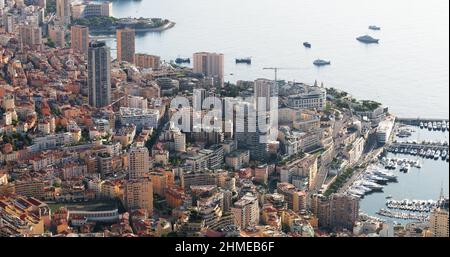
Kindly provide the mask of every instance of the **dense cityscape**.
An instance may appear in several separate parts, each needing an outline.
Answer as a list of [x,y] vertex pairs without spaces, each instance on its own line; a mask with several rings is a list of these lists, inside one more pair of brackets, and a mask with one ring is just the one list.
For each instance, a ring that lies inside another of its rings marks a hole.
[[[386,206],[378,211],[376,216],[362,212],[359,201],[368,194],[379,192],[389,183],[395,183],[399,174],[421,166],[421,158],[446,163],[449,159],[449,142],[433,141],[403,141],[416,130],[427,130],[431,133],[449,133],[449,118],[429,119],[397,117],[382,103],[354,98],[351,94],[317,81],[312,84],[280,80],[278,73],[281,67],[265,68],[275,74],[274,78],[227,82],[224,58],[233,58],[220,53],[199,51],[188,58],[165,61],[155,53],[136,52],[136,33],[170,30],[178,22],[160,18],[116,18],[112,16],[112,2],[61,0],[0,0],[0,237],[369,237],[449,237],[449,198],[443,191],[432,200],[396,199],[386,195]],[[115,35],[116,49],[112,49],[100,37],[91,35],[95,31]],[[392,157],[391,153],[415,156],[414,159]],[[237,63],[251,64],[251,59],[236,59]],[[216,111],[218,107],[229,110],[231,116]],[[113,50],[117,50],[117,59],[111,56]],[[277,136],[269,138],[274,130]]]

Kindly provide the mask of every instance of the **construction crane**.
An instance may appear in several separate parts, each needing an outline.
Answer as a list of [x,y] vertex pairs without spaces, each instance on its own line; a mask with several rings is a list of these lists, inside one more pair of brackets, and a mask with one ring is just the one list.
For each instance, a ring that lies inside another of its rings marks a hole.
[[281,70],[306,70],[310,68],[294,68],[278,67],[266,67],[262,69],[265,70],[273,70],[274,72],[274,76],[275,74],[274,79],[275,83],[277,82],[278,76],[278,71]]

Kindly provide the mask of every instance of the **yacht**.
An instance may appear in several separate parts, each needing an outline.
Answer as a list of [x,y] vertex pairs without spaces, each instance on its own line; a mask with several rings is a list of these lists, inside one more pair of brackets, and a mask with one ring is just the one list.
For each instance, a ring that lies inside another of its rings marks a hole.
[[424,123],[422,122],[421,121],[419,126],[421,129],[424,128]]
[[418,160],[416,160],[416,162],[414,164],[415,167],[420,169],[421,167],[422,169],[422,165],[420,161]]
[[372,191],[372,189],[361,184],[356,184],[358,185],[354,185],[353,188],[360,191],[364,192],[365,193],[363,194],[368,193]]
[[252,62],[251,58],[249,57],[247,58],[239,58],[235,59],[236,64],[240,64],[242,63],[247,64],[251,64]]
[[433,130],[437,130],[437,122],[433,122],[432,125]]
[[436,151],[435,150],[431,150],[430,155],[427,157],[430,159],[434,158],[435,153]]
[[383,186],[376,183],[372,181],[364,180],[360,183],[364,186],[369,188],[373,190],[382,190],[383,188]]
[[448,154],[446,150],[443,150],[441,156],[442,160],[446,160],[445,159],[447,155]]
[[428,122],[428,126],[427,126],[429,130],[432,130],[433,128],[433,124],[430,120],[430,122]]
[[311,48],[311,44],[309,42],[305,42],[303,43],[304,47],[309,48]]
[[317,66],[321,66],[330,65],[331,63],[330,61],[326,61],[321,59],[318,59],[314,61],[313,64]]
[[349,192],[350,194],[358,197],[361,197],[366,193],[362,191],[354,188],[351,188],[348,190],[348,194]]
[[369,29],[372,30],[381,30],[381,28],[377,26],[373,25],[369,26]]
[[425,152],[424,149],[421,149],[419,153],[419,156],[423,156]]
[[405,173],[408,173],[410,168],[410,165],[408,164],[404,164],[400,170],[401,171]]
[[368,174],[364,177],[367,179],[369,179],[375,182],[380,184],[381,183],[385,183],[389,180],[388,179],[378,176],[374,174]]
[[379,39],[376,39],[368,35],[364,35],[364,36],[357,37],[356,39],[361,42],[364,43],[368,44],[375,43],[379,43]]
[[425,155],[426,159],[427,157],[428,159],[431,154],[432,150],[430,149],[428,149]]
[[437,160],[441,157],[441,152],[442,151],[438,150],[435,152],[434,159]]
[[374,173],[374,174],[383,178],[385,178],[389,180],[394,180],[398,177],[396,175],[390,172],[381,170],[376,170]]

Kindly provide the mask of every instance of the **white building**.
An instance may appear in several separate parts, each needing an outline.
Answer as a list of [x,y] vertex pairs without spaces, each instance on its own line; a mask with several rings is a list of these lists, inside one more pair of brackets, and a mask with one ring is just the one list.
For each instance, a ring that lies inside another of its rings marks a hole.
[[326,95],[327,97],[326,89],[319,87],[314,87],[308,87],[305,92],[297,95],[289,96],[288,101],[288,106],[296,108],[307,109],[313,109],[322,110],[325,108],[326,104]]
[[99,3],[95,2],[84,4],[76,4],[72,6],[72,14],[74,19],[79,19],[93,17],[97,17],[101,16],[106,17],[111,17],[112,13],[112,3],[108,1],[107,1]]
[[394,127],[395,118],[392,118],[388,117],[388,118],[379,123],[376,133],[378,143],[383,145],[384,144],[388,141],[390,137]]

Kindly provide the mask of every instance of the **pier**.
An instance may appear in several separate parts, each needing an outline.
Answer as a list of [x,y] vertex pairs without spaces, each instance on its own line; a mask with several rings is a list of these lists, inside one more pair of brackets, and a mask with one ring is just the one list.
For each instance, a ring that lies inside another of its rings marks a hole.
[[401,123],[406,125],[419,126],[421,122],[425,123],[432,122],[443,122],[441,121],[449,122],[449,119],[445,119],[429,118],[403,118],[397,117],[396,120],[396,122]]
[[401,142],[396,142],[398,143],[393,143],[388,146],[390,147],[387,147],[388,152],[389,150],[393,150],[396,148],[400,149],[417,150],[425,149],[438,150],[444,150],[448,151],[449,150],[449,146],[444,144],[439,144],[433,143],[435,144],[429,144],[417,143],[417,144]]

